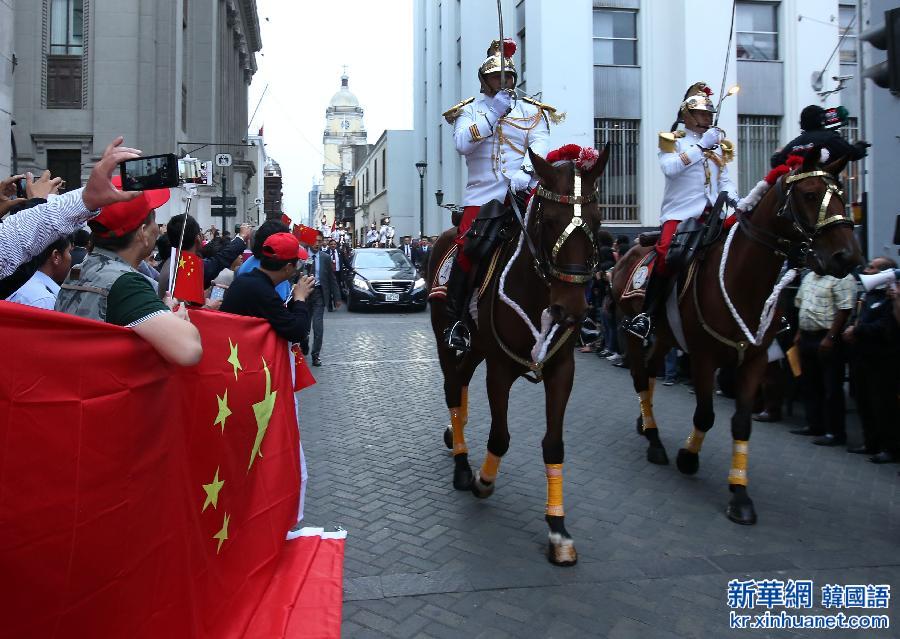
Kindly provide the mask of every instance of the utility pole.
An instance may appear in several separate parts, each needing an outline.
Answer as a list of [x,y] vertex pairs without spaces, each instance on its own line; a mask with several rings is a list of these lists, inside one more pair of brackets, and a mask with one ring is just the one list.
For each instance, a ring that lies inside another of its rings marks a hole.
[[224,166],[221,177],[222,189],[222,197],[223,205],[221,209],[222,226],[221,233],[223,237],[226,230],[226,218],[227,220],[226,212],[227,208],[224,204],[226,196],[226,182],[227,180]]

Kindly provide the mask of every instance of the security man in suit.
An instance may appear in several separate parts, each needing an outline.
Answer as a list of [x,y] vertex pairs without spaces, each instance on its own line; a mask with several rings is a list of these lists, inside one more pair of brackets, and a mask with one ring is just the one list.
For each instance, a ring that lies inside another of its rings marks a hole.
[[314,279],[314,287],[309,299],[312,330],[314,335],[311,351],[313,366],[321,366],[320,354],[322,347],[324,331],[324,311],[327,307],[330,311],[333,303],[335,308],[340,308],[341,304],[340,290],[334,268],[334,264],[330,255],[323,247],[324,235],[320,232],[315,243],[310,249],[310,255],[307,267],[309,273]]

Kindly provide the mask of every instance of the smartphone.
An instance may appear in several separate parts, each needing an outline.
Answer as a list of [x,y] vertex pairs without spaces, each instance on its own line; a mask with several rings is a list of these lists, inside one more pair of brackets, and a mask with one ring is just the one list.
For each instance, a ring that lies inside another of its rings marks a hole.
[[119,163],[123,191],[141,191],[145,190],[177,187],[180,182],[178,159],[173,153],[153,156],[145,156]]
[[16,192],[16,198],[26,198],[27,196],[25,185],[25,178],[19,180],[15,182]]

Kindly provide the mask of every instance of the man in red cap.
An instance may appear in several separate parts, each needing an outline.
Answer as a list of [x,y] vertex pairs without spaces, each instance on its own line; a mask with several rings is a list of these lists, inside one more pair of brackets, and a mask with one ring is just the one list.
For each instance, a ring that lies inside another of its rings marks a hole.
[[270,235],[263,243],[258,267],[248,273],[237,276],[225,294],[220,310],[224,312],[266,319],[278,335],[289,341],[304,344],[308,341],[309,325],[310,321],[306,301],[313,288],[313,277],[303,276],[293,286],[289,300],[286,305],[276,291],[277,285],[293,278],[296,273],[300,247],[299,240],[290,233],[281,232]]
[[56,304],[56,310],[130,328],[147,341],[166,359],[174,363],[187,366],[195,365],[203,355],[199,332],[189,321],[186,310],[182,306],[175,312],[158,297],[149,278],[138,271],[139,264],[153,252],[159,232],[154,210],[169,200],[169,189],[140,192],[132,199],[112,203],[102,208],[99,215],[89,221],[93,234],[95,249],[82,263],[80,278],[63,283]]

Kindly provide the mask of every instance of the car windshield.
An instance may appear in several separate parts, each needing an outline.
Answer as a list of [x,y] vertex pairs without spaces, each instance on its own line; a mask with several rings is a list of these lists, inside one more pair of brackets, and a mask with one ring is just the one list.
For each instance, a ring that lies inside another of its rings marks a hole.
[[410,266],[409,262],[404,254],[398,250],[383,251],[373,250],[360,250],[355,253],[354,267],[359,269],[372,268],[395,269],[406,268]]

